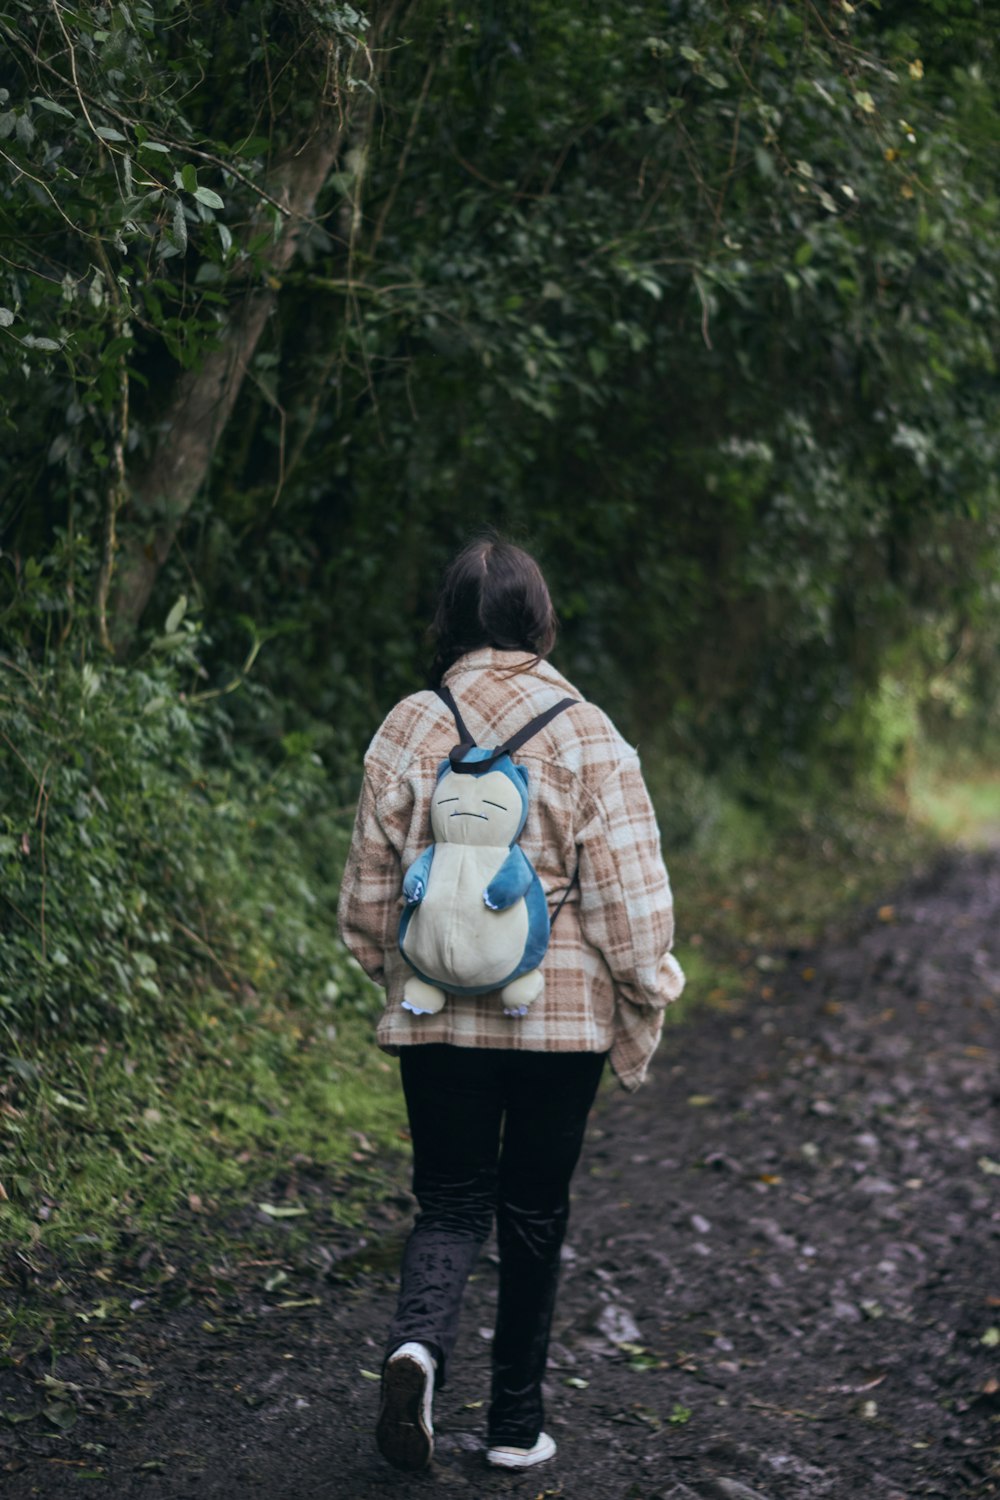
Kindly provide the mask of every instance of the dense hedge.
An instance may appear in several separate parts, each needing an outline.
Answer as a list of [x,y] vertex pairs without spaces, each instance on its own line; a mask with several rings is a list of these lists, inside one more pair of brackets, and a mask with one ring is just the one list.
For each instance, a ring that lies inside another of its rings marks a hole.
[[[18,1055],[43,1033],[108,1036],[179,1025],[209,988],[243,1006],[252,998],[366,1010],[372,990],[335,936],[336,889],[349,822],[335,816],[320,759],[301,738],[290,738],[268,759],[234,744],[224,698],[200,697],[196,631],[177,605],[165,631],[137,661],[122,667],[92,649],[54,649],[38,660],[22,647],[0,660],[0,1053]],[[41,569],[27,598],[44,603],[48,569]]]

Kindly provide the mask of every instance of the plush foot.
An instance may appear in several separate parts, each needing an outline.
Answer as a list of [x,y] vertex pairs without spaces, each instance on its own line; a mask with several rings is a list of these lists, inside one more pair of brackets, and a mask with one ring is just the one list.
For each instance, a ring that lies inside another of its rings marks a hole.
[[383,1373],[380,1410],[376,1431],[376,1439],[380,1452],[394,1466],[405,1471],[416,1472],[428,1466],[433,1452],[432,1406],[436,1365],[430,1350],[424,1344],[412,1342],[404,1345],[391,1356]]
[[491,1446],[486,1453],[487,1463],[492,1467],[512,1469],[522,1469],[532,1467],[553,1457],[556,1451],[556,1444],[550,1436],[543,1432],[530,1449],[506,1445]]
[[512,1017],[522,1017],[527,1014],[529,1008],[540,996],[544,988],[544,978],[540,970],[536,969],[520,976],[502,989],[501,1000],[505,1014]]
[[415,1015],[435,1014],[443,1008],[447,997],[443,991],[414,976],[406,981],[404,988],[404,997],[401,1003],[402,1007]]

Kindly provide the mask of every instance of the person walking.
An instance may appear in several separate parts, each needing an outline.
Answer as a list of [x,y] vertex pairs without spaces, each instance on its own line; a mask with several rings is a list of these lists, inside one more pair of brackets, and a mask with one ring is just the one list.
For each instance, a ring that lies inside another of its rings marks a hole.
[[[433,1451],[432,1396],[447,1380],[464,1288],[495,1217],[499,1256],[499,1292],[493,1343],[486,1461],[497,1468],[522,1469],[552,1458],[556,1444],[545,1431],[542,1392],[572,1176],[606,1059],[626,1091],[639,1087],[659,1038],[665,1005],[680,995],[684,977],[672,953],[672,900],[655,818],[636,752],[547,660],[556,639],[556,616],[543,575],[530,554],[492,534],[465,546],[446,571],[434,621],[436,648],[429,689],[407,697],[390,712],[366,752],[362,788],[337,911],[344,943],[370,977],[387,991],[376,1042],[399,1060],[413,1149],[413,1190],[420,1209],[403,1254],[398,1303],[386,1340],[376,1441],[384,1457],[401,1470],[416,1471],[428,1465]],[[528,1005],[505,1003],[497,993],[448,995],[439,1009],[426,1009],[403,991],[414,973],[399,949],[403,876],[430,841],[432,799],[439,770],[457,741],[456,720],[479,745],[500,746],[565,698],[572,698],[515,752],[531,793],[519,847],[531,862],[554,914],[537,997]]]

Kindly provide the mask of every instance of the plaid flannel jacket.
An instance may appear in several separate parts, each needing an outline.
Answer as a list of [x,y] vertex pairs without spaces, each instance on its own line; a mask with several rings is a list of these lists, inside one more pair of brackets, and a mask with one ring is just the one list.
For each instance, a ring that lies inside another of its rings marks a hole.
[[[679,996],[685,979],[671,952],[673,929],[672,899],[652,806],[636,756],[600,709],[584,700],[564,711],[516,754],[530,774],[530,807],[519,844],[534,866],[553,907],[579,869],[579,880],[558,917],[543,964],[545,991],[523,1019],[506,1018],[497,994],[451,998],[437,1015],[414,1016],[399,1004],[409,968],[397,947],[403,873],[430,841],[430,807],[438,766],[458,739],[453,718],[436,694],[424,690],[405,699],[390,712],[368,749],[352,844],[344,874],[338,911],[342,940],[369,976],[388,992],[376,1039],[386,1052],[420,1042],[551,1051],[609,1051],[612,1067],[626,1090],[639,1087],[659,1038],[665,1005]],[[482,648],[463,656],[444,676],[474,737],[482,745],[499,745],[561,697],[580,695],[547,661],[533,662],[521,653]]]

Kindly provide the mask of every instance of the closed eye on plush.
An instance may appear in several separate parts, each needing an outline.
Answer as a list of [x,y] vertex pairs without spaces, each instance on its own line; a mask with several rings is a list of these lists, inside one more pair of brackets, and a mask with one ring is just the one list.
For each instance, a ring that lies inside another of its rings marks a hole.
[[505,805],[494,802],[489,799],[484,798],[483,801],[485,805],[491,805],[502,810],[506,811],[507,809]]
[[438,800],[436,805],[443,805],[446,803],[452,802],[460,800],[457,796],[450,798],[442,799],[438,799]]

